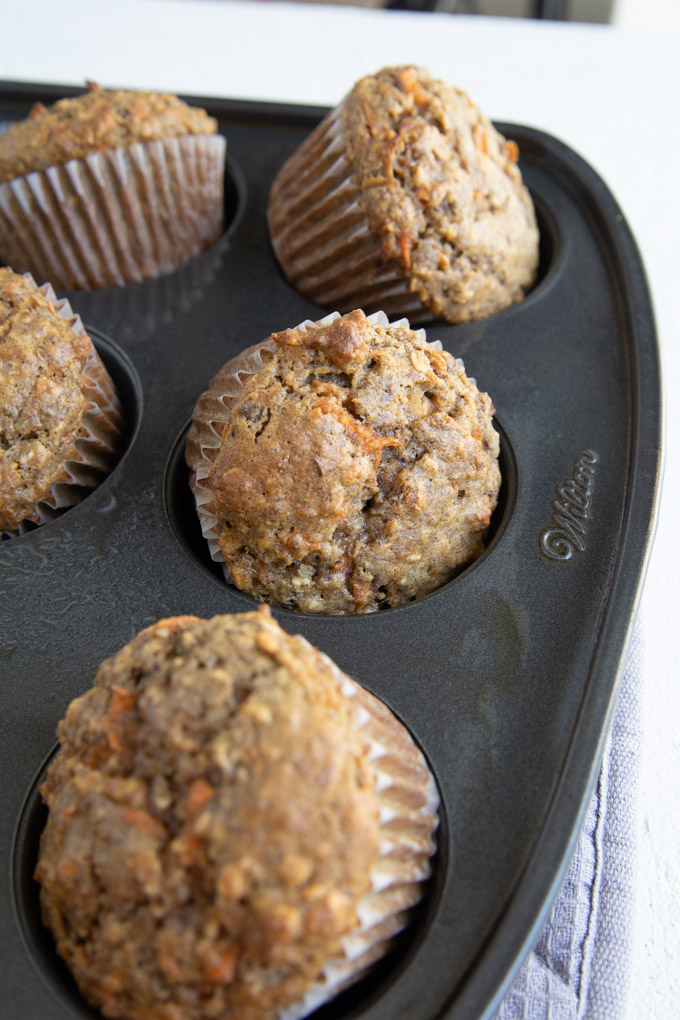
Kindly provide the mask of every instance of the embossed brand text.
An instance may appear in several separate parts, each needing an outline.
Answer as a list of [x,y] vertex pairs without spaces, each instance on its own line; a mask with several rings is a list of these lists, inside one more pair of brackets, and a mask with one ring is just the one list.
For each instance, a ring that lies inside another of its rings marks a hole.
[[589,519],[595,471],[599,458],[593,450],[586,450],[580,454],[575,464],[572,476],[558,485],[552,507],[551,525],[541,533],[539,541],[541,552],[551,560],[562,561],[569,561],[576,552],[583,552],[586,547],[587,526]]

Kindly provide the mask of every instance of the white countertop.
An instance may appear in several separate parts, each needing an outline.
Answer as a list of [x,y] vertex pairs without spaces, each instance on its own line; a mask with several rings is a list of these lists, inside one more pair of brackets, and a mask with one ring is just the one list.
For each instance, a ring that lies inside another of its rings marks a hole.
[[78,85],[91,78],[106,86],[145,87],[196,95],[232,97],[334,105],[359,77],[388,64],[415,62],[464,89],[491,119],[528,124],[557,136],[582,155],[605,179],[621,206],[640,247],[652,289],[662,353],[666,396],[666,471],[658,532],[642,600],[641,615],[645,645],[638,904],[629,1017],[668,1020],[678,1015],[680,991],[680,835],[677,788],[680,777],[680,674],[676,614],[680,584],[680,557],[674,531],[680,497],[680,225],[677,200],[680,147],[677,114],[680,97],[680,37],[610,27],[453,15],[386,12],[347,7],[208,0],[39,0],[28,3],[0,0],[1,79]]

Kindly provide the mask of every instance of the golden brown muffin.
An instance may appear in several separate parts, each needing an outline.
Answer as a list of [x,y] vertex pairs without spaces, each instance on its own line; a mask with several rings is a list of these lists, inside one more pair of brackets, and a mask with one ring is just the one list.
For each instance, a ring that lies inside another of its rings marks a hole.
[[[50,809],[37,867],[44,918],[85,996],[107,1016],[136,1020],[270,1020],[284,1007],[299,1003],[301,1016],[317,998],[334,994],[317,984],[336,962],[346,983],[386,950],[392,937],[406,922],[405,910],[419,898],[433,848],[436,796],[429,772],[405,729],[382,704],[350,680],[302,638],[287,636],[264,609],[253,613],[202,620],[189,616],[163,620],[142,632],[100,668],[92,689],[72,703],[58,730],[60,749],[40,790]],[[357,961],[344,958],[347,936],[364,948]],[[389,845],[384,842],[380,812],[389,820]]]
[[81,324],[66,305],[55,306],[50,288],[37,288],[32,280],[0,267],[0,533],[17,534],[23,522],[41,523],[54,509],[77,502],[98,483],[114,462],[122,444],[120,412],[114,386]]
[[500,484],[498,436],[492,425],[492,401],[466,376],[462,364],[404,324],[389,325],[385,316],[367,317],[360,311],[272,334],[270,340],[228,363],[197,403],[186,453],[204,533],[219,550],[233,584],[260,599],[311,613],[361,613],[401,605],[438,588],[481,552]]
[[190,107],[176,97],[165,94],[101,89],[94,85],[86,95],[59,101],[52,107],[36,106],[27,120],[12,125],[0,138],[0,258],[14,267],[66,289],[92,289],[140,281],[171,271],[202,252],[219,237],[223,224],[225,139],[217,133],[217,122],[203,110]]
[[62,99],[49,108],[37,103],[26,120],[14,123],[0,137],[0,182],[96,152],[142,142],[187,135],[211,135],[217,132],[217,121],[200,108],[190,107],[174,95],[107,89],[91,86],[89,92],[79,97]]
[[269,219],[272,244],[285,274],[295,287],[319,305],[344,310],[356,307],[408,315],[414,321],[437,315],[453,323],[483,318],[522,299],[535,281],[538,264],[538,233],[532,202],[517,165],[518,145],[504,139],[464,92],[434,78],[419,67],[388,68],[362,79],[281,168],[270,193]]

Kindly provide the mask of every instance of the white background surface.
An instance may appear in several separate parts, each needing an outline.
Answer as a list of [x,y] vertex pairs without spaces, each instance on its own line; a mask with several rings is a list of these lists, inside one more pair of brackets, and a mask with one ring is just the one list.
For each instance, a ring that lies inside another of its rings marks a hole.
[[[610,186],[638,240],[651,284],[662,351],[666,396],[666,471],[660,519],[641,609],[645,649],[638,910],[629,1015],[632,1020],[670,1020],[680,1015],[680,837],[677,808],[680,773],[680,680],[676,612],[680,587],[677,523],[680,488],[680,219],[678,212],[680,69],[680,36],[663,22],[656,33],[640,29],[644,4],[618,0],[614,27],[508,19],[370,11],[353,8],[211,0],[34,0],[0,0],[0,75],[1,79],[76,84],[91,78],[106,86],[145,87],[182,93],[334,105],[362,75],[394,63],[417,63],[465,90],[491,119],[528,124],[558,136],[590,162]],[[678,0],[657,0],[652,10],[662,15],[677,12]]]

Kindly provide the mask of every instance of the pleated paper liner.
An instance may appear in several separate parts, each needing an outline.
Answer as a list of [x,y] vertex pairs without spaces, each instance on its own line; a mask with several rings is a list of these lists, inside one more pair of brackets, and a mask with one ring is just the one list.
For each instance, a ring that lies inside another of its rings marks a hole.
[[86,290],[134,283],[172,271],[198,255],[217,240],[223,228],[223,186],[226,140],[220,135],[179,137],[136,144],[90,155],[0,184],[0,256],[18,272],[30,272],[37,278],[49,280],[57,289]]
[[[424,884],[431,874],[431,861],[436,849],[435,837],[438,821],[439,797],[435,781],[422,754],[406,729],[381,701],[343,673],[324,653],[317,653],[338,679],[343,695],[354,701],[362,734],[369,747],[369,762],[374,774],[381,833],[379,857],[371,871],[371,889],[359,902],[357,928],[341,939],[342,954],[324,966],[321,978],[311,986],[302,1001],[280,1012],[278,1020],[300,1020],[361,977],[392,948],[396,936],[408,926],[414,906],[423,898]],[[310,647],[307,641],[298,635],[298,639]]]
[[[90,351],[82,373],[83,393],[87,401],[80,433],[72,442],[59,479],[53,483],[48,497],[37,504],[31,513],[24,518],[15,531],[0,532],[0,538],[8,539],[25,533],[56,518],[65,509],[77,504],[97,486],[116,463],[123,444],[123,421],[120,401],[112,381],[94,346],[90,342]],[[51,284],[47,283],[37,288],[53,305],[57,313],[77,335],[87,335],[83,324],[66,299],[58,300]],[[25,274],[33,286],[37,286],[29,273]]]
[[360,307],[369,312],[380,310],[397,317],[407,316],[414,324],[430,320],[434,317],[410,286],[408,277],[396,260],[385,261],[381,256],[381,241],[369,228],[367,217],[360,203],[360,192],[352,177],[352,169],[346,157],[342,125],[343,103],[332,110],[282,167],[272,186],[268,209],[269,230],[273,248],[284,274],[293,287],[318,305],[346,312]]

